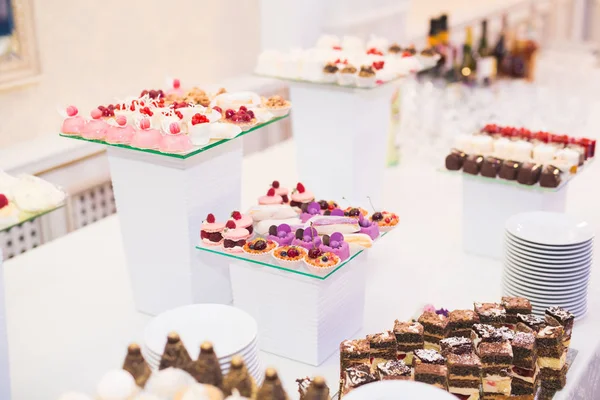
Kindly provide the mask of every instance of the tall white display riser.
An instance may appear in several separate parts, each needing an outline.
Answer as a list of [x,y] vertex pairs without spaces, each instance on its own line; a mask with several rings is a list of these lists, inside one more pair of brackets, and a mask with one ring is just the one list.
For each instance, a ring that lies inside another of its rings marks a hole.
[[501,259],[503,250],[505,224],[509,217],[520,213],[537,210],[542,211],[565,212],[568,185],[563,186],[557,191],[543,190],[539,188],[523,187],[502,184],[491,180],[487,182],[479,178],[472,178],[464,176],[462,180],[463,196],[463,243],[465,252],[497,259]]
[[6,307],[6,300],[4,280],[3,257],[2,249],[0,249],[0,399],[11,399],[10,378],[8,343],[7,332],[7,323],[6,318],[7,314]]
[[231,291],[227,261],[222,257],[198,251],[193,247],[200,241],[200,225],[210,211],[220,220],[225,220],[233,210],[239,209],[241,201],[242,140],[234,140],[184,160],[109,147],[108,155],[117,207],[136,308],[142,312],[154,315],[172,308],[193,303],[231,303]]
[[315,366],[319,365],[338,350],[342,341],[355,335],[362,327],[365,301],[366,261],[366,254],[363,253],[325,280],[310,278],[238,260],[231,262],[230,266],[234,305],[250,313],[258,322],[261,350]]
[[292,82],[290,86],[290,97],[294,107],[292,118],[292,126],[297,155],[298,174],[303,183],[321,199],[340,199],[344,197],[353,202],[366,202],[366,197],[370,196],[377,207],[381,204],[383,189],[383,174],[385,166],[390,122],[391,100],[395,88],[394,84],[388,84],[368,90],[339,87],[335,86]]

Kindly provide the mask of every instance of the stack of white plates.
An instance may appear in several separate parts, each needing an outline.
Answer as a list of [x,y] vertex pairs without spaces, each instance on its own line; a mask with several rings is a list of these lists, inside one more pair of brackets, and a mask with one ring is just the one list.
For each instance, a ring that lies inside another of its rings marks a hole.
[[587,313],[587,291],[593,260],[593,245],[594,231],[586,222],[561,213],[543,212],[529,212],[513,216],[506,222],[503,285],[505,295],[525,297],[531,301],[534,313],[543,314],[546,308],[552,306],[562,306],[580,318]]
[[235,307],[217,304],[196,304],[173,309],[156,316],[147,326],[144,333],[142,351],[144,357],[153,370],[158,369],[168,334],[173,331],[178,333],[192,359],[196,359],[200,351],[201,342],[208,341],[212,343],[220,363],[223,374],[229,372],[231,361],[234,355],[240,355],[244,360],[249,372],[258,383],[262,382],[263,372],[258,353],[258,330],[256,322],[249,314]]

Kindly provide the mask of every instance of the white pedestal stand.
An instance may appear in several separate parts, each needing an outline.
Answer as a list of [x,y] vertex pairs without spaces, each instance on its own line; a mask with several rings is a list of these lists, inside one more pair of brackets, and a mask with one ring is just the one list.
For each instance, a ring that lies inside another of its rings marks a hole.
[[354,202],[366,202],[366,197],[370,195],[375,206],[380,207],[383,189],[383,174],[386,163],[387,142],[390,122],[391,99],[396,86],[393,82],[371,89],[355,89],[331,85],[290,82],[290,97],[293,104],[292,126],[297,152],[298,173],[301,180],[319,199],[338,200],[344,197]]
[[115,196],[136,307],[139,311],[153,315],[178,306],[195,303],[231,303],[231,292],[229,274],[224,258],[196,251],[194,247],[200,240],[200,225],[210,211],[220,220],[225,220],[233,210],[240,209],[241,198],[242,140],[233,140],[186,159],[180,159],[112,147],[107,149]]
[[0,399],[11,399],[10,380],[9,360],[6,316],[6,304],[4,280],[3,258],[2,249],[0,249]]
[[326,279],[320,280],[238,260],[230,262],[231,280],[235,306],[248,312],[257,320],[259,329],[259,345],[261,350],[312,365],[317,366],[338,350],[342,341],[353,336],[362,327],[365,301],[366,261],[367,255],[363,253]]
[[463,198],[463,245],[466,252],[478,255],[501,259],[503,249],[505,225],[508,218],[516,214],[529,211],[544,211],[565,212],[568,182],[557,191],[547,190],[537,187],[516,186],[502,184],[491,179],[487,181],[480,177],[462,176]]

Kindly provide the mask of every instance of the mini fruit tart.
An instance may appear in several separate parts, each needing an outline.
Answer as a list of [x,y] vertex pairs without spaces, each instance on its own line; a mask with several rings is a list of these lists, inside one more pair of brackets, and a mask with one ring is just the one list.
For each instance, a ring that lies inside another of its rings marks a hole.
[[344,215],[347,216],[358,218],[362,214],[365,218],[368,214],[368,211],[360,207],[349,207],[344,210]]
[[301,263],[304,258],[308,252],[304,248],[297,246],[283,246],[275,249],[272,254],[274,258],[278,261],[281,266],[288,267],[292,267],[296,266]]
[[277,243],[273,241],[261,238],[258,238],[253,240],[246,242],[242,249],[244,253],[255,258],[268,258],[271,252],[277,247]]
[[240,128],[244,131],[248,130],[255,126],[258,122],[253,110],[249,110],[246,106],[240,106],[238,111],[231,109],[227,109],[225,112],[225,122],[233,124]]
[[333,253],[329,252],[324,252],[318,248],[312,248],[308,253],[304,259],[304,262],[310,271],[319,274],[327,273],[333,270],[341,263],[341,259]]
[[280,117],[288,114],[291,107],[291,103],[280,96],[274,95],[267,99],[263,98],[262,101],[262,106],[267,110],[275,117]]
[[397,214],[384,211],[382,212],[376,212],[372,215],[370,219],[378,224],[381,231],[386,232],[393,228],[397,225],[399,221],[399,217]]

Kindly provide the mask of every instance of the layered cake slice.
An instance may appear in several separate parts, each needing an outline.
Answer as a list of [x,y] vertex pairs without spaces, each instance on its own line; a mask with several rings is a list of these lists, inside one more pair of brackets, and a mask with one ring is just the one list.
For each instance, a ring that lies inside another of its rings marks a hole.
[[502,297],[501,301],[501,305],[505,308],[506,312],[506,323],[513,326],[517,324],[517,314],[531,314],[532,310],[532,306],[528,299],[520,297]]
[[447,368],[445,365],[431,364],[422,363],[415,366],[414,369],[414,380],[420,382],[426,383],[440,388],[444,390],[448,390],[447,375]]
[[379,380],[412,380],[412,369],[406,365],[403,361],[399,360],[394,360],[377,364],[376,369],[376,375]]
[[367,340],[369,341],[371,362],[374,369],[377,364],[387,361],[397,359],[397,342],[394,333],[390,331],[386,331],[382,333],[372,334],[367,336]]
[[415,366],[423,363],[427,364],[431,364],[444,365],[446,360],[438,351],[431,349],[418,349],[414,351],[413,365]]
[[370,365],[370,345],[368,340],[364,339],[358,339],[356,340],[345,340],[340,345],[340,369],[341,373],[351,366],[365,364]]
[[406,365],[411,366],[413,361],[413,351],[417,349],[422,349],[424,345],[424,327],[418,322],[401,322],[396,319],[394,326],[394,332],[397,342],[397,358],[404,361]]
[[545,318],[537,316],[533,314],[522,314],[518,313],[517,316],[517,325],[516,330],[521,331],[538,332],[547,325]]
[[505,308],[501,305],[497,303],[484,303],[474,302],[474,310],[477,314],[481,323],[491,325],[495,327],[500,327],[504,325],[506,321],[506,312]]
[[447,326],[447,319],[444,315],[433,312],[426,311],[419,317],[418,322],[424,327],[424,348],[429,349],[440,350],[439,341],[445,337],[446,328]]
[[562,341],[565,329],[561,326],[546,326],[537,333],[536,340],[537,354],[538,356],[537,363],[540,369],[541,387],[552,390],[558,390],[562,388],[566,382],[566,362],[567,348],[563,345]]
[[444,357],[448,357],[449,354],[458,354],[456,355],[464,354],[468,354],[474,352],[474,347],[473,342],[471,339],[463,337],[450,337],[440,341],[441,353]]
[[370,365],[362,364],[361,365],[357,365],[346,368],[343,372],[343,376],[341,384],[340,399],[345,395],[354,389],[363,385],[377,381],[377,377],[371,373]]
[[478,351],[482,364],[482,387],[484,394],[484,398],[487,398],[488,394],[509,396],[511,392],[511,378],[509,371],[513,363],[513,354],[511,344],[507,341],[501,342],[483,342],[478,346]]
[[512,378],[512,387],[511,394],[516,395],[535,395],[538,385],[538,377],[539,369],[537,365],[537,356],[535,342],[535,336],[533,333],[517,332],[511,344],[513,352],[513,365],[510,371]]
[[458,336],[468,338],[470,338],[472,334],[472,328],[473,324],[479,323],[479,318],[477,314],[471,310],[455,310],[450,312],[448,317],[447,332],[446,337],[454,337]]
[[545,318],[547,323],[554,326],[559,325],[563,326],[564,329],[563,344],[565,347],[569,347],[570,343],[571,337],[575,316],[570,312],[561,307],[555,307],[557,306],[548,308],[545,312]]
[[473,333],[472,340],[476,349],[479,345],[479,344],[484,342],[489,343],[508,341],[512,340],[514,336],[514,332],[506,327],[495,328],[494,326],[485,324],[473,324]]
[[447,362],[448,374],[448,380],[449,392],[458,396],[459,398],[467,400],[478,400],[480,392],[479,390],[481,382],[481,362],[478,356],[473,353],[455,354],[448,354]]

